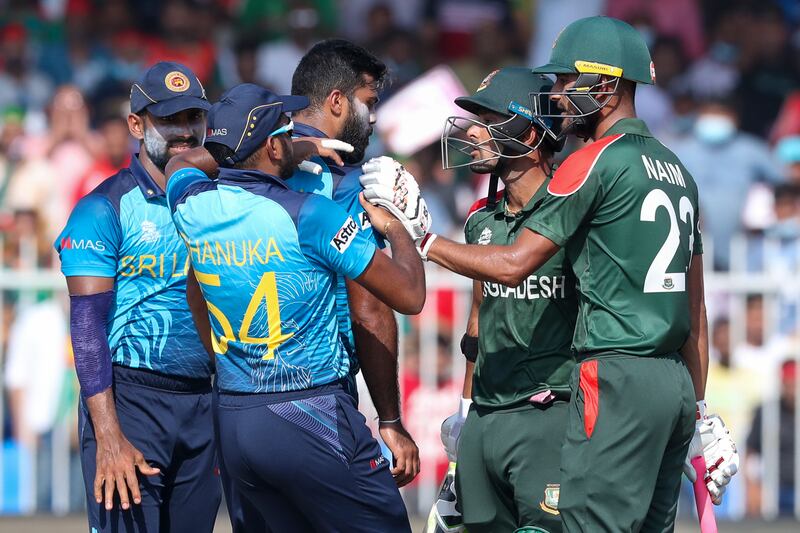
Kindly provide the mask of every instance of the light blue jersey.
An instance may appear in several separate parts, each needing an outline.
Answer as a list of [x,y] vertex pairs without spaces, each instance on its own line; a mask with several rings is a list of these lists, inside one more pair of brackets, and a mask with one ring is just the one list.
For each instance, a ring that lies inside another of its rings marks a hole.
[[210,377],[210,361],[200,341],[186,301],[186,275],[189,265],[187,252],[173,225],[164,193],[134,156],[129,167],[106,180],[77,204],[55,245],[61,260],[61,269],[65,276],[86,276],[115,278],[115,302],[108,321],[108,340],[114,364],[185,377]]
[[[315,157],[311,161],[320,165],[323,170],[320,175],[298,170],[286,183],[291,189],[301,192],[318,194],[331,199],[347,212],[357,222],[367,238],[380,248],[385,246],[384,239],[371,225],[366,212],[359,202],[359,195],[363,188],[358,180],[361,173],[361,167],[338,167],[330,164],[323,158]],[[359,369],[352,329],[348,296],[344,277],[337,279],[336,302],[340,333],[351,356],[351,374],[355,375]],[[303,123],[295,122],[294,136],[325,138],[325,134],[319,130]]]
[[335,297],[338,275],[357,279],[371,262],[376,248],[365,236],[354,219],[332,201],[319,195],[298,193],[289,189],[283,180],[257,171],[222,169],[218,180],[212,181],[201,171],[191,168],[178,171],[170,178],[167,193],[176,227],[188,246],[190,259],[208,305],[217,360],[218,383],[222,391],[255,393],[300,390],[336,381],[346,376],[350,367],[348,355],[339,333]]

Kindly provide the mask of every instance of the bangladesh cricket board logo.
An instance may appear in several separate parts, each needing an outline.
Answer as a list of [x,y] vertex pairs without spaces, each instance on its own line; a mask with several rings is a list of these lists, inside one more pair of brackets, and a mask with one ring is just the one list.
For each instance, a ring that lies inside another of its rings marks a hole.
[[674,283],[672,278],[670,277],[665,277],[662,285],[664,289],[668,290],[672,290],[674,287]]
[[558,506],[560,491],[560,484],[547,484],[544,493],[544,498],[539,505],[542,510],[550,514],[559,515]]

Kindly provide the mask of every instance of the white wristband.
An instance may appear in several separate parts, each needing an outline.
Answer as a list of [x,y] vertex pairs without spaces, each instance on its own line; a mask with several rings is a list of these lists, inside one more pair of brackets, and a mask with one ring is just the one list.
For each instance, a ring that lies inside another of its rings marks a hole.
[[462,418],[466,418],[470,407],[473,401],[469,398],[465,398],[461,397],[459,404],[459,413]]
[[427,255],[433,243],[438,237],[438,235],[434,233],[427,233],[421,240],[418,246],[418,250],[421,257],[424,261],[427,261]]

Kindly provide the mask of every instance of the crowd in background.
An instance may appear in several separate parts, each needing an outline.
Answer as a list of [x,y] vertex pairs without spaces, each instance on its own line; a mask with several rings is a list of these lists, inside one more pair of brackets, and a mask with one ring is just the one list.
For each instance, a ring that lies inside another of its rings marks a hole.
[[[391,80],[381,97],[384,102],[420,75],[441,64],[448,65],[467,91],[473,91],[490,71],[503,66],[544,64],[559,29],[578,17],[606,14],[631,22],[649,42],[658,84],[637,89],[637,110],[654,134],[678,155],[699,185],[706,267],[718,271],[792,279],[800,272],[800,1],[785,0],[399,0],[0,0],[0,268],[19,272],[57,267],[52,244],[77,200],[127,163],[137,148],[127,130],[129,88],[147,66],[159,60],[179,61],[195,71],[213,102],[227,88],[242,82],[256,82],[283,94],[291,90],[291,75],[301,56],[318,40],[337,35],[364,45],[389,65]],[[791,513],[794,496],[794,398],[800,317],[797,298],[752,294],[743,301],[744,329],[730,331],[736,300],[724,293],[709,295],[712,356],[709,403],[731,425],[745,459],[739,485],[741,507],[754,516],[760,513],[763,402],[772,388],[780,398],[780,512]],[[44,292],[22,305],[21,291],[5,287],[0,312],[0,349],[6,393],[4,438],[24,445],[46,439],[57,421],[73,412],[77,392],[71,364],[64,299]],[[451,412],[461,381],[451,372],[453,334],[444,331],[437,337],[437,376],[427,388],[417,372],[420,351],[415,319],[403,325],[409,332],[402,375],[406,416],[421,420],[416,429],[424,461],[442,471],[445,459],[438,446],[438,421]],[[485,179],[464,169],[443,170],[438,142],[402,159],[419,181],[433,216],[435,232],[458,236],[469,205],[484,192]],[[442,323],[456,315],[450,292],[442,291],[436,314]],[[386,152],[384,140],[375,134],[367,157]],[[428,406],[446,402],[440,418]]]

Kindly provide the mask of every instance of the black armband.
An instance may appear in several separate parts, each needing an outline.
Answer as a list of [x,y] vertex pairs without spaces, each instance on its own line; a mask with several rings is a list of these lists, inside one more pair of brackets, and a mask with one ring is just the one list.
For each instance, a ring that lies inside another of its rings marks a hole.
[[465,334],[461,338],[460,346],[462,353],[467,360],[474,363],[476,361],[478,353],[478,337]]

